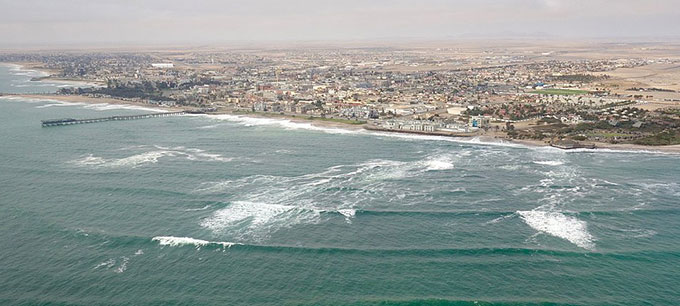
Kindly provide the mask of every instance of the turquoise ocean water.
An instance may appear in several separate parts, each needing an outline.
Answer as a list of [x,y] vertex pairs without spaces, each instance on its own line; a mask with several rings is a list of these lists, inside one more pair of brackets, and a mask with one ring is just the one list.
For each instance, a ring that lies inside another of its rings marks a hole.
[[[0,305],[475,305],[479,304],[672,305],[680,304],[680,156],[648,152],[588,151],[566,152],[550,148],[530,148],[508,144],[487,144],[472,140],[381,134],[321,128],[280,120],[222,116],[188,116],[46,128],[40,127],[40,119],[77,118],[146,113],[151,111],[120,106],[67,104],[47,100],[0,97],[0,290]],[[64,85],[29,82],[27,73],[0,66],[0,92],[46,92]]]

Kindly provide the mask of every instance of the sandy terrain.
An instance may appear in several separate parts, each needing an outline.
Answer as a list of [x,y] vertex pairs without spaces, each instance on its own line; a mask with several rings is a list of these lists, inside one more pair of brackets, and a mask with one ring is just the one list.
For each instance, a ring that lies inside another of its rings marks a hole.
[[653,64],[644,66],[632,68],[622,68],[604,73],[613,77],[646,84],[650,87],[667,89],[671,90],[680,91],[680,65],[666,64]]

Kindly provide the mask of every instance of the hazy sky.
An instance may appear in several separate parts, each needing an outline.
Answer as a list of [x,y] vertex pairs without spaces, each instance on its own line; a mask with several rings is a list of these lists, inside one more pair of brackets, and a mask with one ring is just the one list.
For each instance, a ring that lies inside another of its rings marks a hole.
[[471,38],[476,35],[511,36],[535,35],[543,33],[556,37],[595,38],[604,37],[680,37],[680,0],[417,0],[362,0],[221,0],[0,0],[0,47],[25,44],[120,43],[216,43],[234,41],[364,40],[425,39]]

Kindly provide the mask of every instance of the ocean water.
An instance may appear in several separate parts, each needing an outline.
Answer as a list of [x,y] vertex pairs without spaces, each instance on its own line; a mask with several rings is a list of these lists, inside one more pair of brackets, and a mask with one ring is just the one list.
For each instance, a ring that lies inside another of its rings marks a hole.
[[[40,119],[79,118],[145,113],[149,110],[111,105],[82,105],[0,96],[0,305],[513,305],[536,304],[593,305],[675,305],[680,304],[680,156],[650,152],[598,151],[583,150],[568,152],[550,148],[531,148],[505,143],[483,143],[477,140],[347,131],[273,119],[254,119],[229,115],[175,117],[46,128],[40,127]],[[22,77],[2,72],[2,82],[28,82]],[[42,86],[27,87],[21,92],[41,91]],[[17,87],[0,85],[5,92]]]
[[46,80],[41,82],[31,81],[32,78],[48,76],[48,74],[44,72],[22,68],[20,65],[0,63],[0,93],[54,93],[60,88],[67,87],[82,86],[87,84],[60,81]]

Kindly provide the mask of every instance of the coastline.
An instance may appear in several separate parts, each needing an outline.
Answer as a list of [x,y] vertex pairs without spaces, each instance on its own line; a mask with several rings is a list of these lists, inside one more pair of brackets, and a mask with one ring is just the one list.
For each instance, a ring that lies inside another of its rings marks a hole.
[[356,131],[359,130],[365,130],[365,124],[354,124],[323,120],[319,118],[310,119],[309,116],[303,116],[282,115],[278,113],[266,113],[230,111],[224,110],[208,114],[210,115],[226,115],[239,116],[262,119],[272,119],[287,120],[296,123],[303,123],[322,128],[332,128]]
[[[400,131],[369,127],[369,124],[354,124],[316,119],[311,119],[305,116],[282,115],[277,113],[239,112],[237,111],[221,110],[208,115],[214,116],[225,115],[261,119],[272,119],[287,120],[294,123],[307,124],[319,128],[341,129],[351,131],[369,131],[389,133],[459,138],[475,138],[492,143],[500,141],[530,147],[552,147],[548,142],[537,140],[521,140],[508,138],[497,135],[482,134],[478,135],[473,134],[465,135],[422,132],[412,131]],[[11,96],[30,99],[46,99],[72,103],[127,105],[138,107],[166,111],[187,111],[197,109],[193,107],[168,107],[113,98],[93,97],[77,95],[37,94],[4,94],[4,96]],[[596,142],[587,142],[586,145],[595,145],[594,149],[586,149],[590,152],[604,152],[608,150],[642,152],[652,152],[680,154],[680,145],[654,146],[649,146],[630,144],[615,144]]]
[[[586,148],[564,149],[565,151],[585,149],[591,151],[615,150],[620,151],[630,151],[651,152],[674,153],[680,154],[680,145],[652,146],[648,146],[632,144],[615,144],[599,142],[583,142],[584,146],[594,145],[596,147],[591,149]],[[517,139],[503,138],[503,140],[513,143],[520,144],[531,147],[552,147],[549,143],[539,140],[527,140],[525,139],[521,140]],[[495,140],[499,138],[491,138]]]
[[36,62],[0,62],[0,65],[12,66],[18,69],[28,71],[35,71],[44,74],[44,76],[47,76],[58,73],[58,71],[54,69],[50,69],[48,68],[42,67],[42,63]]
[[163,107],[140,102],[128,101],[113,98],[93,97],[78,95],[41,94],[0,94],[0,96],[11,97],[16,97],[28,99],[41,99],[58,101],[68,103],[100,104],[126,105],[158,110],[169,111],[169,112],[190,110],[193,108],[173,107]]
[[43,75],[32,78],[32,81],[40,82],[44,82],[48,81],[54,83],[60,84],[64,84],[84,86],[90,86],[94,87],[103,86],[104,82],[93,80],[84,80],[65,78],[54,77],[53,75],[59,72],[58,70],[42,67],[43,63],[33,62],[0,62],[0,65],[15,67],[16,69],[28,72],[37,72]]

